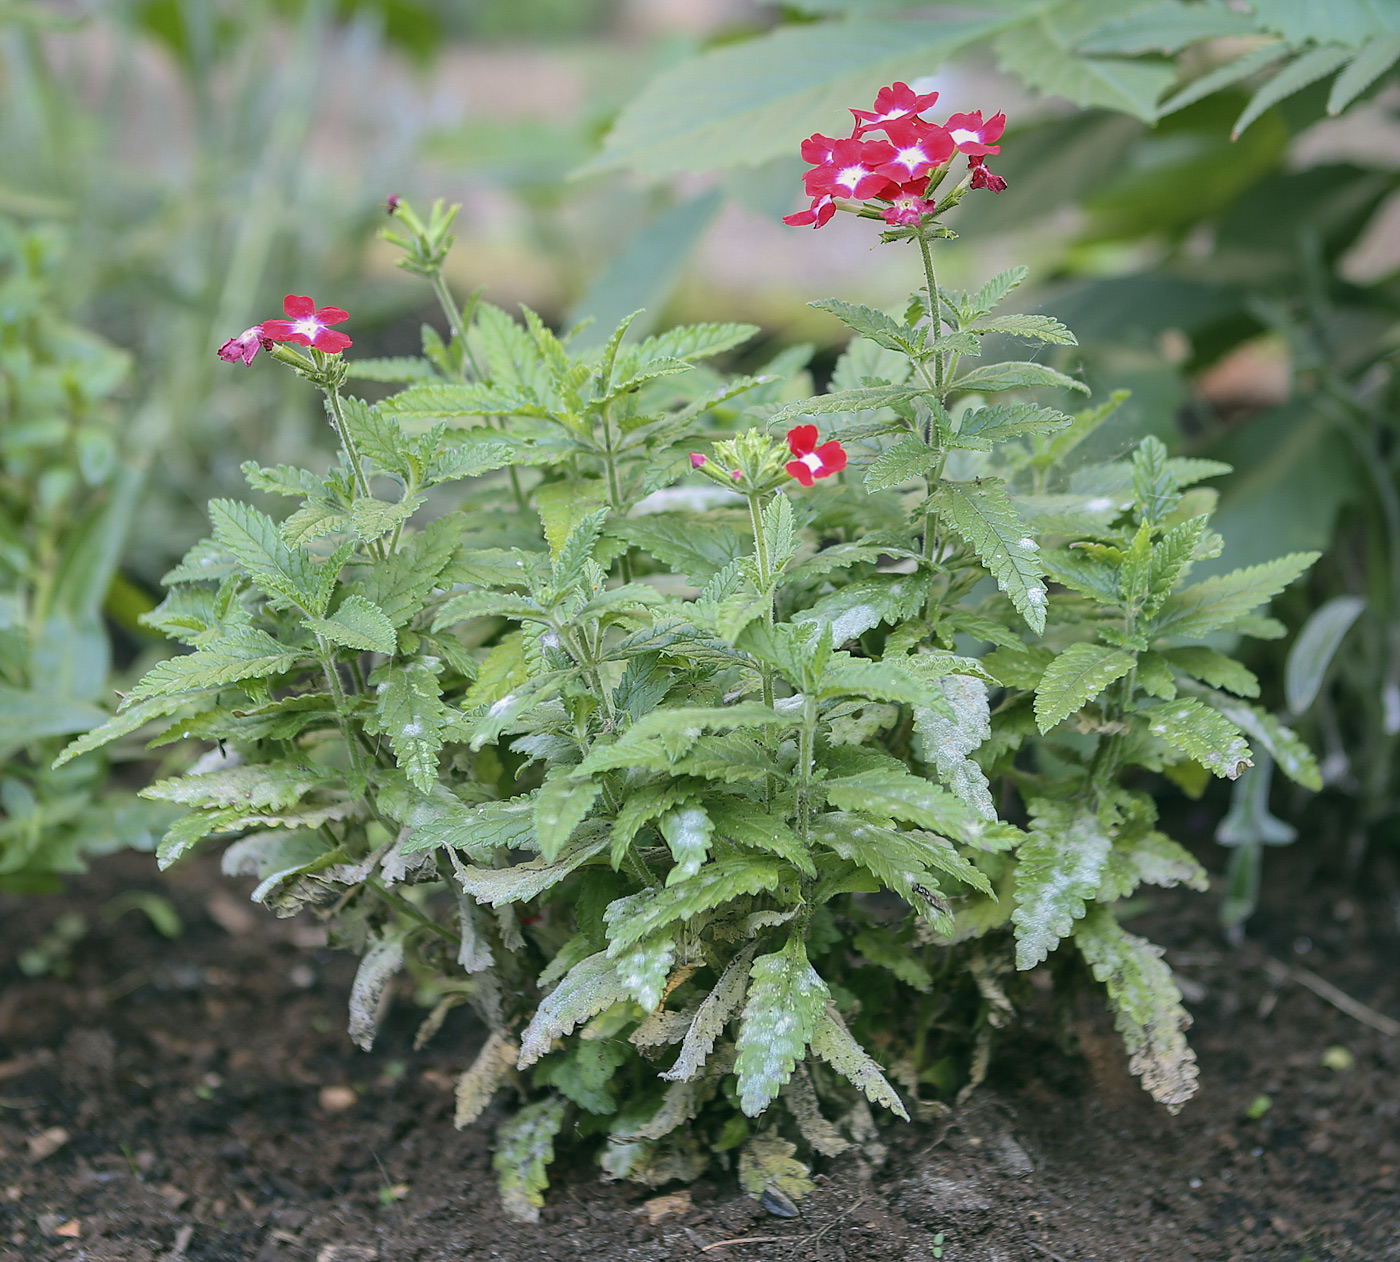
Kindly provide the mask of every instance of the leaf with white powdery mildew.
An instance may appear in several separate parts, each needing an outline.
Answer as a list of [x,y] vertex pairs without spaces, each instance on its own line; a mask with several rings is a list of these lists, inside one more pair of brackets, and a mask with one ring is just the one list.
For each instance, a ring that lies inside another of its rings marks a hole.
[[1047,665],[1036,690],[1035,707],[1036,724],[1042,733],[1047,732],[1101,693],[1104,689],[1131,670],[1136,660],[1131,652],[1100,645],[1080,642],[1072,645]]
[[909,1116],[900,1098],[874,1061],[852,1036],[833,1006],[828,1004],[817,1021],[811,1037],[812,1051],[859,1089],[869,1101],[888,1109],[903,1120],[909,1120]]
[[1197,1090],[1198,1067],[1184,1034],[1192,1019],[1181,1005],[1181,994],[1163,957],[1163,949],[1125,931],[1106,908],[1096,907],[1075,928],[1074,941],[1097,979],[1106,986],[1109,1001],[1115,1012],[1115,1026],[1128,1049],[1130,1070],[1141,1078],[1144,1088],[1174,1114]]
[[1098,891],[1112,844],[1096,815],[1083,808],[1038,798],[1028,804],[1035,823],[1017,853],[1015,888],[1017,905],[1011,916],[1016,927],[1018,969],[1026,970],[1042,962],[1085,912],[1086,904]]
[[369,1051],[372,1047],[377,1029],[381,999],[390,980],[402,968],[404,957],[404,945],[402,935],[376,940],[364,955],[355,976],[349,1001],[349,1035],[363,1051]]
[[1047,599],[1037,544],[1017,514],[1004,490],[993,482],[974,483],[943,481],[935,491],[930,506],[974,551],[1036,634],[1044,631]]
[[554,990],[542,1001],[522,1035],[517,1067],[523,1070],[547,1053],[554,1039],[568,1034],[578,1025],[627,996],[626,990],[606,952],[600,951],[584,959],[574,966]]
[[564,1123],[567,1102],[557,1096],[525,1107],[504,1122],[497,1132],[497,1142],[492,1164],[497,1174],[502,1207],[508,1217],[519,1222],[536,1222],[544,1202],[543,1191],[548,1185],[547,1169],[554,1156],[554,1140]]
[[741,1108],[747,1116],[758,1116],[777,1095],[804,1054],[820,1016],[825,1012],[828,990],[809,962],[801,940],[793,937],[782,951],[758,957],[753,963],[749,990],[738,1037],[736,1067]]
[[986,775],[968,756],[991,736],[990,711],[986,686],[981,680],[961,675],[947,675],[935,681],[952,708],[952,720],[939,711],[925,707],[914,707],[915,729],[922,743],[925,759],[934,763],[942,780],[952,792],[986,819],[996,821],[997,815]]
[[513,1070],[519,1049],[512,1039],[498,1032],[492,1032],[471,1066],[459,1078],[455,1087],[455,1103],[454,1126],[459,1130],[476,1121],[485,1110],[506,1076]]
[[1151,733],[1173,748],[1180,750],[1219,777],[1235,780],[1244,769],[1252,764],[1252,753],[1246,740],[1237,727],[1219,711],[1194,698],[1179,699],[1143,710],[1139,714]]
[[659,1075],[662,1079],[673,1082],[692,1080],[699,1074],[724,1027],[742,1005],[749,982],[751,963],[758,944],[752,942],[730,961],[713,989],[701,1004],[684,1038],[680,1053],[671,1069]]
[[442,728],[448,711],[441,699],[436,675],[425,663],[416,661],[403,666],[392,664],[377,685],[375,731],[387,737],[397,763],[421,792],[429,793],[437,778],[437,757],[442,745]]

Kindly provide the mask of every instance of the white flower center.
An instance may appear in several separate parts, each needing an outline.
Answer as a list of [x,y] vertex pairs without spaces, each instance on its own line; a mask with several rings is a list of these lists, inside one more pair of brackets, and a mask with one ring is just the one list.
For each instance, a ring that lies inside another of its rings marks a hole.
[[951,132],[952,137],[956,143],[960,145],[967,142],[974,142],[981,143],[981,133],[964,128],[958,128]]
[[800,462],[814,472],[819,472],[824,466],[822,459],[814,452],[810,452],[800,457]]
[[916,166],[928,160],[926,155],[919,146],[898,150],[895,161],[911,170]]
[[864,165],[855,165],[841,170],[836,179],[837,183],[846,188],[853,191],[860,181],[870,173]]
[[313,315],[296,320],[293,324],[293,328],[296,333],[313,339],[324,327]]

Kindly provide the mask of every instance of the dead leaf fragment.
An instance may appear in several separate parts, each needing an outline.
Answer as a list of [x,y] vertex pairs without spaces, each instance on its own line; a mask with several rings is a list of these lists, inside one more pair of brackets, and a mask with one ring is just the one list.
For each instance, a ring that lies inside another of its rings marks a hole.
[[74,1219],[57,1227],[53,1234],[60,1237],[78,1238],[82,1232],[78,1220]]
[[36,1135],[28,1137],[27,1144],[31,1162],[39,1162],[51,1155],[68,1142],[70,1138],[69,1132],[61,1127],[51,1127]]
[[642,1211],[647,1218],[648,1222],[654,1225],[669,1215],[682,1215],[692,1208],[691,1192],[687,1189],[673,1193],[654,1197],[646,1201],[642,1207]]

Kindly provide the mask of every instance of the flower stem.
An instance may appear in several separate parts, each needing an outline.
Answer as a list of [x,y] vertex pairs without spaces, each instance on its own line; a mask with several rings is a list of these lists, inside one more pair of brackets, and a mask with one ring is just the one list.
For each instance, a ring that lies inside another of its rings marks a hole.
[[477,380],[485,379],[471,349],[468,338],[468,322],[464,319],[462,311],[458,308],[448,288],[440,266],[431,273],[431,286],[449,322],[454,338],[460,346],[466,362],[470,363],[473,374]]

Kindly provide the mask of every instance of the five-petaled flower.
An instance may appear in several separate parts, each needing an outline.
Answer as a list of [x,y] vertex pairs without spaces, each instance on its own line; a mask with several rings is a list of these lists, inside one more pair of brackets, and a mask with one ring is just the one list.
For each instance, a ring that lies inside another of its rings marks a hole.
[[886,126],[886,134],[895,151],[894,155],[878,172],[901,186],[917,178],[925,176],[951,158],[956,151],[954,138],[945,127],[924,122],[916,117],[894,121]]
[[260,349],[271,349],[271,340],[266,335],[261,325],[254,325],[239,335],[226,341],[218,350],[218,357],[227,362],[242,361],[245,365],[249,365]]
[[347,312],[337,307],[316,308],[308,296],[287,295],[284,302],[284,313],[289,318],[264,321],[261,327],[265,336],[273,341],[290,342],[309,347],[328,354],[337,354],[352,345],[351,339],[345,334],[327,327],[349,319]]
[[881,128],[891,122],[919,114],[933,106],[939,97],[937,92],[918,94],[905,82],[897,82],[892,85],[881,89],[877,95],[872,112],[852,108],[850,112],[856,117],[858,132]]
[[894,145],[882,140],[864,141],[853,138],[834,141],[829,161],[807,172],[804,179],[809,195],[829,194],[862,200],[880,194],[890,182],[889,177],[880,173],[880,169],[897,157]]
[[1000,147],[996,143],[1002,136],[1006,122],[1005,114],[1000,112],[983,122],[982,111],[953,114],[948,119],[946,127],[959,151],[970,157],[1000,154]]
[[838,440],[831,440],[818,446],[818,428],[814,425],[800,425],[789,430],[787,437],[789,448],[795,459],[785,464],[786,472],[805,487],[811,487],[815,479],[827,477],[846,468],[847,454]]

